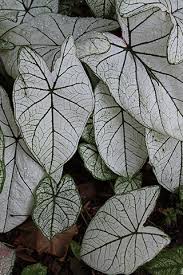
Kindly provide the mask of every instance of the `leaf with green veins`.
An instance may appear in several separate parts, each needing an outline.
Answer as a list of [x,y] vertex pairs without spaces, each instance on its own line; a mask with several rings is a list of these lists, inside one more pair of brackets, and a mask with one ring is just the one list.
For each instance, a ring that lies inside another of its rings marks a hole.
[[14,264],[16,256],[15,254],[15,250],[11,249],[2,243],[0,243],[0,274],[4,275],[8,275],[12,274],[12,271]]
[[159,187],[153,186],[129,192],[123,195],[116,195],[109,199],[99,210],[96,215],[90,223],[83,238],[81,250],[81,259],[91,267],[105,274],[131,274],[140,266],[154,258],[162,249],[170,243],[169,237],[163,232],[157,228],[150,226],[144,226],[144,224],[154,208],[159,194]]
[[95,145],[95,137],[94,130],[93,121],[93,117],[90,117],[88,120],[88,121],[86,125],[82,134],[82,139],[87,143]]
[[47,273],[47,267],[42,265],[43,264],[38,263],[37,264],[29,265],[25,267],[21,273],[21,275],[46,275]]
[[172,64],[177,64],[183,61],[183,1],[181,0],[166,0],[168,1],[160,0],[153,1],[147,0],[142,0],[138,1],[134,0],[129,0],[125,1],[121,0],[117,0],[117,8],[122,16],[128,17],[145,11],[154,8],[158,8],[162,10],[164,12],[169,14],[173,26],[170,33],[168,43],[168,52],[167,50],[168,57],[168,61]]
[[80,155],[84,162],[85,167],[86,167],[93,176],[95,178],[102,181],[112,180],[116,178],[117,177],[106,165],[99,154],[95,145],[85,143],[81,143],[79,146],[79,151]]
[[28,149],[25,143],[20,135],[20,132],[15,122],[11,108],[8,96],[3,88],[0,87],[0,126],[4,136],[5,149],[4,150],[4,160],[6,176],[2,192],[0,194],[0,232],[7,232],[24,222],[30,214],[32,206],[33,200],[33,193],[36,187],[43,176],[44,172],[43,170],[35,160]]
[[48,239],[52,239],[55,235],[64,231],[70,227],[75,224],[81,209],[81,203],[79,194],[76,187],[73,179],[69,175],[65,175],[58,183],[54,181],[51,177],[47,177],[42,180],[36,190],[35,195],[35,203],[32,216],[34,221],[39,228],[42,232]]
[[140,124],[130,115],[116,103],[114,99],[111,95],[106,85],[101,81],[97,86],[95,90],[95,103],[94,118],[95,138],[97,146],[99,153],[106,164],[112,171],[118,175],[131,178],[141,169],[145,162],[147,158],[147,151],[145,143],[145,131],[144,127]]
[[183,273],[183,246],[178,246],[173,248],[164,250],[159,254],[150,262],[146,265],[145,264],[145,269],[153,275],[182,275]]
[[183,184],[183,176],[182,172],[183,166],[183,142],[173,138],[161,134],[157,132],[152,130],[146,129],[146,143],[148,151],[150,163],[152,166],[157,179],[159,183],[165,188],[171,192],[175,192],[180,189]]
[[18,58],[20,49],[24,46],[28,46],[35,50],[38,54],[42,56],[50,70],[52,70],[56,61],[60,55],[60,48],[64,42],[67,37],[72,35],[77,46],[80,40],[80,42],[84,40],[94,31],[102,32],[107,31],[111,31],[117,29],[119,26],[116,21],[99,18],[88,18],[70,17],[59,14],[49,13],[51,14],[44,14],[37,16],[32,20],[30,22],[21,24],[15,28],[11,29],[11,25],[1,23],[0,28],[0,42],[2,39],[4,45],[14,45],[14,49],[5,51],[0,49],[1,57],[4,62],[6,70],[13,78],[16,78],[18,71]]
[[5,180],[6,175],[6,171],[5,167],[4,158],[5,144],[4,137],[1,127],[0,130],[0,193],[2,192]]
[[60,170],[65,163],[73,156],[77,149],[78,144],[87,121],[93,110],[93,94],[90,82],[85,72],[81,63],[77,57],[73,37],[67,38],[61,48],[60,58],[56,62],[53,71],[50,72],[44,60],[37,54],[29,48],[23,48],[20,54],[20,59],[19,70],[20,74],[15,83],[14,88],[14,103],[16,119],[27,144],[33,154],[46,170],[56,181],[60,181]]
[[139,174],[134,177],[130,179],[131,178],[118,177],[115,182],[114,189],[115,194],[122,194],[138,189],[140,189],[142,185],[142,174]]
[[101,17],[112,18],[114,16],[115,12],[115,0],[86,0],[86,2],[89,6],[93,12],[96,17]]

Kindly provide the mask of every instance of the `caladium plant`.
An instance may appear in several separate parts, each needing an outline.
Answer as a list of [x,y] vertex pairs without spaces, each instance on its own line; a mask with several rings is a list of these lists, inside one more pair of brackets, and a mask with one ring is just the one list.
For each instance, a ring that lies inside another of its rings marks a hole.
[[[0,1],[0,55],[6,71],[14,80],[13,90],[7,93],[2,86],[0,90],[0,233],[8,232],[23,222],[30,215],[38,228],[50,240],[76,223],[82,209],[82,204],[75,179],[65,169],[69,162],[78,150],[80,156],[80,160],[95,179],[111,186],[111,196],[99,210],[90,222],[83,239],[79,258],[93,268],[105,274],[132,274],[138,268],[153,259],[170,241],[168,235],[150,223],[149,216],[154,208],[161,189],[157,186],[144,187],[142,168],[148,159],[153,169],[159,184],[172,193],[182,192],[183,181],[182,177],[183,107],[183,55],[182,16],[183,0],[152,1],[138,0],[104,0],[86,1],[94,17],[78,17],[71,12],[74,4],[66,7],[67,2],[58,0],[40,1],[34,0],[28,1],[22,0]],[[58,14],[60,6],[60,11],[69,15]]]

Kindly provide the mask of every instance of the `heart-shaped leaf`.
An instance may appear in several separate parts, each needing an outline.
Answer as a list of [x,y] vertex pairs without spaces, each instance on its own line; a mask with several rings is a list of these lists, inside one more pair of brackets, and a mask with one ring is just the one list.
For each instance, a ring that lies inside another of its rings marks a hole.
[[93,12],[95,16],[99,17],[103,17],[110,18],[115,14],[115,0],[86,0],[87,3]]
[[[60,48],[64,41],[67,37],[72,35],[77,45],[78,41],[82,41],[93,31],[103,32],[104,31],[110,31],[115,29],[119,26],[116,21],[98,18],[85,18],[62,16],[64,15],[50,13],[37,16],[34,20],[32,20],[28,23],[22,24],[11,30],[11,25],[3,24],[0,25],[0,42],[2,39],[3,43],[0,53],[5,65],[6,70],[11,76],[15,78],[18,74],[17,69],[18,58],[20,47],[25,46],[29,46],[42,56],[51,71],[56,61],[60,56]],[[11,50],[4,50],[4,47],[9,47],[14,49]],[[1,27],[2,29],[2,36],[1,33]]]
[[117,6],[121,15],[124,16],[131,16],[140,12],[153,8],[158,8],[167,13],[169,13],[173,26],[172,30],[171,31],[168,43],[168,61],[173,64],[177,64],[183,61],[183,1],[181,0],[176,1],[174,0],[169,0],[165,1],[161,0],[152,1],[148,0],[142,0],[138,1],[134,0],[129,0],[125,1],[121,0],[117,0]]
[[[165,14],[159,11],[147,11],[137,15],[121,21],[123,33],[123,39],[110,34],[103,35],[111,45],[108,51],[102,54],[93,54],[83,59],[94,71],[109,87],[111,92],[118,104],[124,108],[142,124],[159,132],[169,135],[178,139],[183,140],[183,96],[182,92],[183,86],[183,69],[182,65],[170,65],[167,61],[166,55],[167,43],[167,39],[171,29],[171,22],[168,29],[168,18]],[[100,47],[99,42],[94,47]]]
[[154,172],[156,176],[158,181],[163,187],[172,192],[174,192],[180,188],[183,184],[183,177],[182,173],[183,165],[183,142],[164,135],[158,133],[152,130],[146,129],[146,142],[148,150],[150,162],[154,169]]
[[80,155],[84,162],[85,167],[90,171],[94,178],[95,178],[102,181],[111,180],[116,178],[116,176],[106,165],[99,154],[97,149],[95,145],[85,143],[81,143],[79,146],[79,151]]
[[145,268],[153,275],[170,275],[168,274],[174,275],[183,274],[183,246],[179,246],[171,249],[168,249],[164,250],[154,258],[151,262],[146,265]]
[[76,51],[72,36],[64,42],[61,48],[61,57],[56,61],[53,72],[49,71],[47,66],[43,59],[29,48],[25,48],[21,51],[19,68],[20,74],[14,85],[14,102],[16,117],[18,123],[21,129],[23,135],[30,149],[34,155],[45,168],[49,175],[55,172],[54,177],[57,182],[61,179],[57,175],[56,170],[60,174],[59,170],[73,155],[76,152],[79,141],[87,121],[93,110],[93,92],[88,78],[79,60],[76,55]]
[[164,246],[168,245],[170,241],[167,235],[157,228],[149,226],[144,227],[143,225],[154,208],[159,192],[159,187],[148,187],[121,195],[117,195],[108,200],[105,204],[98,212],[87,228],[82,244],[81,253],[81,257],[88,265],[97,270],[106,274],[132,274],[137,268],[157,255]]
[[35,204],[33,212],[33,217],[34,221],[39,228],[42,232],[48,239],[52,239],[57,233],[60,233],[72,226],[76,221],[80,212],[81,208],[81,204],[80,197],[73,180],[69,175],[65,175],[58,184],[52,178],[48,177],[44,178],[40,183],[36,191],[35,197]]
[[0,0],[0,15],[1,21],[5,21],[8,25],[7,21],[9,21],[9,25],[11,22],[13,27],[14,24],[14,26],[20,24],[24,22],[28,22],[35,16],[43,13],[58,12],[58,0]]
[[142,184],[142,174],[139,174],[134,177],[130,179],[129,178],[119,177],[116,179],[114,187],[114,191],[116,195],[118,194],[122,194],[138,189],[140,189]]
[[4,161],[6,172],[6,177],[3,189],[0,195],[0,232],[5,232],[9,231],[15,227],[23,222],[31,212],[33,196],[33,192],[41,179],[44,173],[40,166],[35,161],[28,150],[25,144],[15,123],[8,96],[2,87],[0,90],[0,126],[4,135],[5,148],[4,153]]
[[15,250],[9,248],[5,245],[2,243],[0,243],[0,274],[4,275],[8,275],[12,274],[12,270],[14,265],[15,259]]
[[3,132],[2,131],[0,127],[0,192],[2,192],[4,184],[6,173],[5,169],[4,156],[5,145]]
[[147,158],[147,152],[145,142],[145,131],[143,126],[139,124],[136,120],[119,106],[115,101],[109,92],[109,90],[106,85],[101,82],[96,86],[95,92],[95,103],[94,118],[95,136],[97,147],[101,156],[107,165],[112,171],[118,175],[125,177],[131,177],[141,169],[143,165]]

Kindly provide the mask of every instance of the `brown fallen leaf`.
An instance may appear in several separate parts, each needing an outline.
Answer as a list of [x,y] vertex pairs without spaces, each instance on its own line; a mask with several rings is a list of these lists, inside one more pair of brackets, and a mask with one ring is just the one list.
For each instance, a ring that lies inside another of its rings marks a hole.
[[59,258],[60,261],[64,261],[65,257],[66,257],[69,246],[74,236],[78,235],[78,227],[75,225],[66,231],[60,234],[58,234],[50,241],[47,239],[35,225],[31,220],[29,220],[26,222],[18,228],[19,234],[19,236],[15,239],[14,244],[17,248],[18,249],[22,248],[20,249],[28,248],[34,250],[39,254],[46,253],[53,255]]

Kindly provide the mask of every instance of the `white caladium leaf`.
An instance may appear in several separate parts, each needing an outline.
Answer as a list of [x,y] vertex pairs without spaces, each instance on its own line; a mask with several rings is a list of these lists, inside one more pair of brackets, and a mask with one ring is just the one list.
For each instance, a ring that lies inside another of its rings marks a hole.
[[9,24],[12,23],[12,27],[14,24],[14,26],[20,24],[24,22],[28,22],[34,17],[40,14],[45,13],[55,12],[56,14],[58,11],[58,0],[0,0],[0,21],[6,21],[4,22],[10,21]]
[[9,231],[23,222],[31,212],[33,196],[33,192],[41,179],[43,175],[43,171],[39,165],[35,161],[28,150],[19,132],[18,128],[15,123],[8,96],[2,88],[0,88],[0,126],[4,135],[5,148],[4,153],[4,158],[6,173],[6,178],[4,184],[3,189],[0,195],[0,232],[5,232]]
[[179,1],[179,0],[174,1],[170,0],[153,0],[155,1],[147,0],[116,0],[117,9],[120,14],[121,15],[125,17],[129,17],[153,8],[159,8],[164,11],[170,11],[171,9],[171,1],[172,3],[174,2],[178,9],[178,2],[181,2],[182,0]]
[[86,125],[82,134],[82,139],[87,143],[95,145],[95,136],[94,132],[93,117],[91,116],[88,120],[87,124]]
[[93,12],[95,16],[100,17],[104,17],[111,18],[115,13],[115,0],[86,0],[86,2],[89,6]]
[[106,165],[99,154],[97,149],[95,145],[85,143],[81,143],[79,146],[79,151],[80,155],[84,162],[85,167],[90,171],[94,178],[95,178],[102,181],[111,180],[116,178],[116,176]]
[[[49,71],[47,66],[43,59],[29,48],[23,48],[20,54],[19,67],[20,74],[15,83],[14,88],[14,102],[16,118],[25,139],[32,153],[44,167],[48,174],[53,174],[61,168],[73,155],[76,152],[78,144],[87,121],[93,110],[93,94],[91,85],[82,65],[76,55],[73,37],[66,39],[61,48],[61,56],[56,62],[52,72]],[[60,180],[57,174],[53,176],[56,181]]]
[[15,254],[15,250],[11,249],[2,243],[0,243],[0,274],[4,275],[8,275],[12,274],[12,271],[14,264],[16,256]]
[[[50,70],[52,70],[56,60],[60,57],[60,48],[64,41],[68,36],[72,35],[75,41],[76,45],[80,42],[86,39],[86,37],[94,31],[102,32],[107,31],[111,31],[118,28],[118,24],[116,21],[99,18],[88,18],[70,17],[58,14],[54,14],[50,13],[37,16],[36,18],[28,23],[22,24],[11,30],[9,26],[2,25],[3,32],[0,36],[0,41],[2,41],[0,44],[3,42],[0,52],[5,65],[6,70],[8,74],[15,78],[17,75],[17,63],[20,47],[25,46],[29,46],[42,56],[46,62]],[[4,50],[4,47],[9,47],[10,50]],[[6,29],[6,32],[3,30]]]
[[172,137],[165,136],[152,130],[146,129],[146,142],[148,150],[150,163],[153,166],[155,175],[156,175],[158,181],[163,187],[172,192],[174,192],[180,188],[183,184],[183,142],[176,139],[170,138]]
[[35,204],[33,212],[33,218],[35,223],[41,230],[44,235],[49,239],[53,238],[57,233],[60,233],[75,224],[81,209],[81,204],[80,197],[73,180],[69,175],[65,175],[60,181],[61,182],[56,183],[52,178],[48,177],[44,178],[40,183],[36,191],[35,197]]
[[173,64],[175,64],[179,63],[183,61],[183,1],[181,0],[158,0],[154,1],[146,0],[142,0],[138,1],[134,0],[127,0],[125,1],[121,0],[117,0],[117,7],[119,11],[119,13],[123,16],[131,16],[140,12],[153,8],[158,8],[167,13],[169,13],[173,26],[172,30],[171,31],[168,43],[168,61]]
[[138,189],[140,189],[142,185],[142,174],[138,174],[138,175],[130,179],[131,178],[118,177],[115,182],[114,189],[115,194],[122,194]]
[[125,177],[131,177],[135,174],[141,169],[145,162],[147,158],[147,152],[145,142],[145,130],[143,126],[139,124],[136,120],[119,106],[115,101],[111,95],[107,86],[101,82],[97,86],[95,90],[95,103],[94,118],[95,138],[98,150],[101,156],[107,165],[112,171],[118,175]]
[[3,132],[2,131],[0,127],[0,192],[2,192],[3,187],[5,179],[6,174],[5,170],[4,155],[5,145]]
[[171,28],[171,21],[168,28],[168,16],[160,10],[154,11],[150,10],[129,18],[121,22],[123,33],[123,39],[108,33],[103,35],[111,45],[108,51],[102,54],[93,54],[82,59],[91,67],[91,68],[109,87],[110,91],[117,102],[142,124],[159,132],[169,135],[178,139],[183,140],[183,68],[181,64],[175,65],[170,65],[167,60],[166,56],[167,46],[167,41]]
[[82,260],[90,266],[95,269],[106,274],[131,274],[139,267],[156,256],[170,241],[169,237],[162,231],[152,226],[143,226],[149,216],[153,210],[159,193],[159,187],[148,187],[127,193],[123,195],[116,195],[107,201],[104,206],[100,208],[98,212],[87,228],[82,244],[81,255]]

